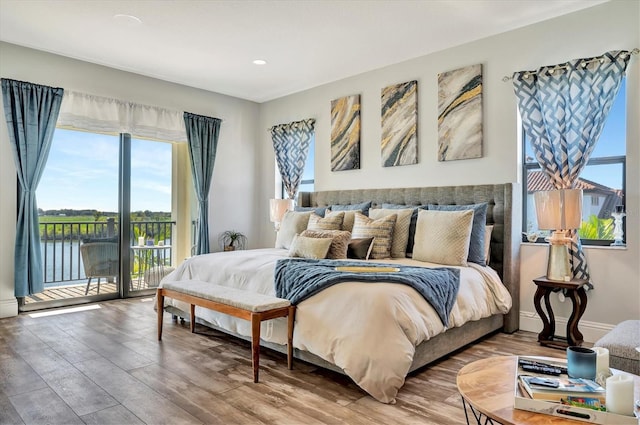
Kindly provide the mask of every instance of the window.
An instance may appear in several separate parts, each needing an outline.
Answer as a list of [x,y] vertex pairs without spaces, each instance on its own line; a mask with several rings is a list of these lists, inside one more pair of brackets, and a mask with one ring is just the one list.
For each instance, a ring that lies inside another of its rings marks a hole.
[[[624,205],[626,160],[626,79],[623,78],[618,95],[613,104],[599,140],[590,158],[579,179],[577,188],[583,189],[583,200],[582,223],[579,234],[584,245],[609,245],[613,240],[613,221],[611,214],[616,205]],[[525,202],[523,202],[523,232],[537,231],[537,220],[533,196],[533,192],[553,189],[537,162],[530,143],[523,131],[523,176],[524,180],[523,189]]]

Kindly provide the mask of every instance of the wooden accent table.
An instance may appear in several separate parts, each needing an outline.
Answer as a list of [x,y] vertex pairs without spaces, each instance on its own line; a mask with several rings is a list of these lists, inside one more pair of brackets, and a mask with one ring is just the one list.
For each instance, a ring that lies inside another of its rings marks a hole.
[[[583,342],[583,336],[578,327],[578,322],[586,310],[587,302],[587,296],[584,288],[589,281],[581,279],[573,279],[569,281],[559,281],[551,280],[544,276],[533,280],[537,287],[534,297],[534,305],[536,310],[543,322],[543,329],[538,336],[538,340],[541,345],[564,349],[569,346],[580,346]],[[566,340],[557,340],[560,338],[555,335],[555,319],[549,297],[552,292],[558,292],[561,290],[565,290],[573,305],[572,313],[567,324],[566,335]],[[542,309],[541,300],[544,297],[546,312]]]
[[[467,412],[470,409],[478,424],[495,423],[506,425],[560,425],[572,425],[585,424],[585,422],[579,421],[517,409],[514,409],[515,380],[517,356],[504,356],[500,357],[491,357],[473,362],[465,366],[457,374],[457,388],[461,395],[467,418],[467,424],[469,424],[469,416]],[[635,386],[634,391],[636,401],[640,396],[640,377],[635,376],[634,381]],[[613,372],[627,374],[621,371],[613,370]]]

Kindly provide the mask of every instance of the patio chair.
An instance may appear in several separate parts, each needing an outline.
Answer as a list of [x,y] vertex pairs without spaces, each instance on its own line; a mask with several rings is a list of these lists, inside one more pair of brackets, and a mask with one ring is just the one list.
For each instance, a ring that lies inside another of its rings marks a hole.
[[91,242],[80,245],[80,250],[84,267],[85,275],[88,279],[85,295],[87,295],[93,278],[97,278],[97,293],[99,293],[100,287],[100,282],[101,278],[117,277],[119,273],[119,262],[118,243],[112,242]]

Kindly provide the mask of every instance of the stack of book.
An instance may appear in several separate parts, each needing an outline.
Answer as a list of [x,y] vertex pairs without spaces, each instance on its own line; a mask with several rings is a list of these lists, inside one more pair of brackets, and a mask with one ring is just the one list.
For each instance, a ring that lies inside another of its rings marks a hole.
[[609,425],[638,424],[638,420],[633,417],[617,415],[606,411],[606,390],[593,380],[578,378],[569,378],[566,369],[566,361],[532,357],[519,357],[516,375],[515,396],[514,408],[557,416],[580,421]]

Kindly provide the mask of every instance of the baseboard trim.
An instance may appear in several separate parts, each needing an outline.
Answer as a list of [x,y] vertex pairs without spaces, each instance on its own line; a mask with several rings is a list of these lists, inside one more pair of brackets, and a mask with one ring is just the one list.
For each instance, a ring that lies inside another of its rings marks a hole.
[[11,298],[4,300],[0,300],[0,318],[14,317],[18,315],[18,303],[16,298]]
[[[585,342],[594,343],[615,327],[615,325],[587,321],[581,320],[578,327],[584,338]],[[535,312],[520,311],[520,329],[526,331],[538,333],[542,330],[542,322],[538,314]],[[555,316],[556,328],[556,335],[561,336],[566,336],[566,328],[569,318]]]

